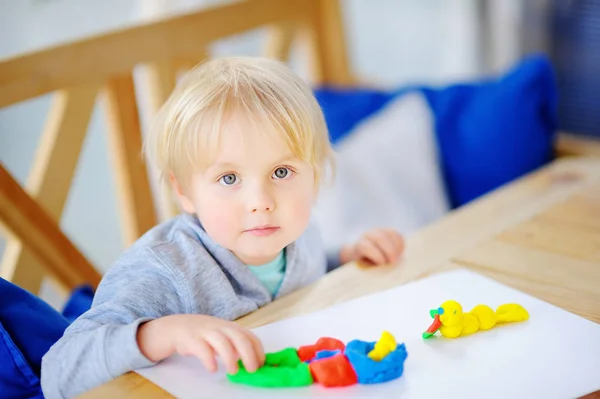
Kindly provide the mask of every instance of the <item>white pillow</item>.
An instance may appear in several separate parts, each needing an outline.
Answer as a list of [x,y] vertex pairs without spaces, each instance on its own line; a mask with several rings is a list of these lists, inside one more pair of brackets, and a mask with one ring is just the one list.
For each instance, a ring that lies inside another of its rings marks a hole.
[[419,93],[408,93],[392,101],[381,110],[359,124],[336,147],[336,178],[333,185],[323,187],[314,210],[315,220],[319,226],[328,250],[334,250],[346,243],[353,242],[369,229],[379,227],[395,228],[404,234],[412,232],[439,218],[449,211],[449,205],[439,163],[433,116],[424,97]]

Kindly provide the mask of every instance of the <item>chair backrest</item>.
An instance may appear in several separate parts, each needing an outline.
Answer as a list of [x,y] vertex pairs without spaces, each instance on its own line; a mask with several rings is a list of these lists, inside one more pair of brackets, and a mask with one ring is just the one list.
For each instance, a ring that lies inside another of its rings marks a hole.
[[[168,217],[177,212],[167,192],[153,197],[146,166],[140,156],[142,139],[133,70],[141,65],[147,72],[151,107],[157,111],[175,86],[178,74],[207,57],[207,48],[212,42],[261,27],[270,27],[270,32],[265,55],[287,61],[292,41],[300,38],[307,46],[310,63],[311,79],[314,84],[349,85],[353,82],[348,68],[340,9],[337,0],[246,0],[140,25],[88,38],[0,61],[0,108],[49,93],[55,93],[32,169],[24,190],[14,187],[14,181],[5,168],[1,168],[0,202],[8,204],[13,214],[23,216],[15,219],[0,214],[0,220],[15,236],[10,238],[0,270],[2,276],[31,291],[38,291],[43,276],[48,272],[69,289],[82,282],[97,284],[99,277],[89,262],[64,265],[60,268],[60,263],[73,258],[72,245],[54,246],[51,237],[63,236],[58,227],[97,95],[102,93],[108,121],[110,151],[117,181],[123,235],[128,246],[157,222],[155,198],[159,201],[162,217]],[[7,191],[10,185],[12,191],[30,196],[39,215],[46,214],[53,223],[46,223],[44,231],[26,215],[32,214],[13,199]],[[53,251],[53,263],[44,255],[47,250]],[[37,244],[37,251],[27,250]],[[32,242],[32,236],[43,242]]]

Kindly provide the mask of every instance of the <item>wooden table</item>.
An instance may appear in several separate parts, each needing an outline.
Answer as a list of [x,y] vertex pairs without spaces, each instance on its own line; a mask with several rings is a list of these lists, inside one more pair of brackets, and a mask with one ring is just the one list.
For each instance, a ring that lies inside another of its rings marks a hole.
[[[580,159],[562,159],[451,213],[441,220],[408,237],[406,254],[398,265],[367,269],[351,263],[329,274],[314,284],[277,301],[239,320],[244,326],[255,327],[322,308],[380,290],[386,289],[436,273],[456,268],[468,268],[600,324],[600,158]],[[87,398],[171,398],[169,394],[135,373],[129,373],[81,396]],[[600,391],[588,396],[600,397]]]

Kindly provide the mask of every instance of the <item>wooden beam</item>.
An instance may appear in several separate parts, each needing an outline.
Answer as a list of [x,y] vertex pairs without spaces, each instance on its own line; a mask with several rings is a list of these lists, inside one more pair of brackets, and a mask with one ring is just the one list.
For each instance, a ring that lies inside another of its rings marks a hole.
[[[149,92],[149,100],[151,111],[154,115],[159,110],[169,97],[176,85],[177,75],[177,64],[174,62],[164,62],[160,63],[154,63],[147,66],[147,80]],[[177,215],[180,211],[170,190],[166,184],[160,183],[158,189],[158,200],[160,219],[165,220]]]
[[289,22],[276,25],[269,29],[265,53],[267,57],[277,59],[283,62],[287,62],[289,59],[291,49],[297,29],[296,24]]
[[339,86],[348,86],[354,84],[354,80],[350,72],[346,50],[346,41],[344,29],[342,10],[340,6],[339,0],[317,0],[310,3],[311,14],[308,22],[308,30],[305,31],[304,35],[310,44],[312,69],[315,83]]
[[110,79],[106,85],[105,96],[109,129],[109,141],[115,176],[117,181],[117,191],[119,198],[125,245],[129,246],[143,234],[157,223],[152,192],[150,186],[146,165],[142,153],[142,139],[133,78],[132,74],[126,74]]
[[306,16],[312,0],[249,0],[225,5],[219,5],[193,13],[128,28],[8,59],[0,63],[0,107],[15,103],[66,87],[74,86],[93,81],[101,82],[111,76],[127,73],[140,63],[159,62],[180,57],[198,55],[198,48],[205,48],[213,41],[263,26],[290,20],[297,20]]
[[186,57],[182,57],[174,59],[174,67],[176,71],[178,78],[180,74],[187,72],[202,62],[210,57],[209,53],[205,48],[199,50],[197,54],[190,56]]
[[176,68],[173,62],[151,63],[146,67],[150,106],[153,113],[157,112],[166,101],[176,85]]
[[[50,216],[56,221],[60,221],[74,175],[98,91],[99,86],[85,86],[57,92],[54,97],[42,136],[26,186],[26,191],[44,206]],[[0,269],[4,278],[35,294],[38,293],[45,274],[43,266],[31,252],[27,251],[19,240],[9,238]]]
[[41,205],[32,199],[5,168],[0,162],[0,220],[6,228],[23,242],[24,246],[28,248],[56,279],[70,290],[81,284],[88,283],[95,289],[101,280],[101,276],[63,233],[60,229],[58,224]]

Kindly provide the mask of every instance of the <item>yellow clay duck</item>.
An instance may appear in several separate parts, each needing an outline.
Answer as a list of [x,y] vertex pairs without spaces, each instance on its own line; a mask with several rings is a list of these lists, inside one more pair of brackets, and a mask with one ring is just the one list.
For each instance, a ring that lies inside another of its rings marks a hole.
[[489,330],[499,323],[518,322],[528,320],[529,316],[528,312],[520,305],[516,304],[505,304],[498,307],[496,311],[486,305],[478,305],[469,312],[463,312],[462,306],[457,302],[453,300],[445,301],[438,309],[431,310],[430,314],[434,321],[425,333],[423,333],[423,338],[428,338],[432,336],[439,330],[443,337],[454,338],[471,334],[481,330]]

